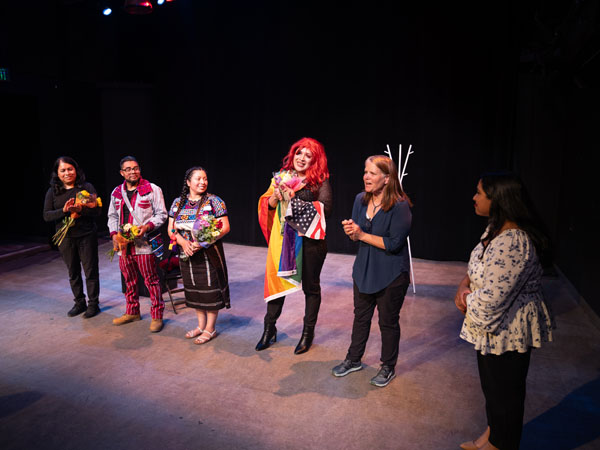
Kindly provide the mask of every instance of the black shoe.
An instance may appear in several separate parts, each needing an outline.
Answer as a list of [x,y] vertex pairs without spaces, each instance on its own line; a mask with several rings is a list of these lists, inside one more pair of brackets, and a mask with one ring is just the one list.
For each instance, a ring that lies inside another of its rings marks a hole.
[[256,351],[261,351],[270,347],[277,339],[277,330],[274,324],[265,324],[264,332],[260,339],[255,348]]
[[100,307],[96,304],[89,304],[83,316],[85,319],[90,318],[95,316],[101,312]]
[[394,367],[382,365],[379,371],[376,376],[371,379],[370,383],[375,386],[380,387],[384,387],[388,385],[392,379],[396,377]]
[[301,338],[294,351],[295,354],[301,354],[307,352],[311,347],[314,336],[314,327],[304,326]]
[[76,302],[74,306],[69,310],[67,314],[69,317],[73,317],[78,315],[86,311],[87,307],[85,302]]
[[346,359],[340,364],[336,366],[332,369],[332,375],[338,377],[342,377],[347,375],[352,372],[361,370],[363,368],[361,361],[355,362]]

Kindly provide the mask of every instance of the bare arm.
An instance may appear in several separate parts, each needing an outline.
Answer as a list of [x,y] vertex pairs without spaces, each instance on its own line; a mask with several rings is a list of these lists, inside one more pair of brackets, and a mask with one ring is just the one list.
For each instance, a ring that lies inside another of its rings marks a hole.
[[221,232],[220,233],[215,240],[215,241],[222,238],[230,232],[230,225],[229,221],[228,216],[223,216],[218,218],[218,219],[222,224]]

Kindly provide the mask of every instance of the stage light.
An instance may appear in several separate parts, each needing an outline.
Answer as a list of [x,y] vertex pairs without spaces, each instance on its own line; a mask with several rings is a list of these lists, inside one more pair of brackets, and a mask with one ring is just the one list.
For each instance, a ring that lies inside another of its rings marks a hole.
[[147,0],[125,0],[124,9],[127,13],[137,15],[142,15],[151,13],[153,11],[153,7],[151,2]]
[[170,3],[176,1],[174,0],[166,0],[166,2]]
[[157,0],[157,5],[161,5],[164,4],[165,0]]
[[110,15],[112,13],[112,9],[110,8],[105,8],[104,10],[103,8],[102,14],[106,16]]

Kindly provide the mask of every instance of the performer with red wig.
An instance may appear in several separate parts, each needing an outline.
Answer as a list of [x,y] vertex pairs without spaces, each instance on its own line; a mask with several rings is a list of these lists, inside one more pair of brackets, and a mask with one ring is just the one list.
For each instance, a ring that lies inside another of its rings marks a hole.
[[305,295],[305,312],[302,336],[293,353],[300,354],[310,350],[314,336],[314,331],[321,303],[320,274],[327,252],[325,237],[326,223],[324,218],[330,215],[332,204],[332,196],[326,155],[322,144],[311,138],[303,138],[292,145],[288,153],[283,160],[280,172],[274,174],[269,189],[260,197],[258,207],[259,222],[268,245],[264,290],[264,298],[267,303],[267,310],[264,320],[264,332],[256,347],[257,351],[264,350],[276,342],[277,335],[276,322],[282,311],[285,295],[302,289]]

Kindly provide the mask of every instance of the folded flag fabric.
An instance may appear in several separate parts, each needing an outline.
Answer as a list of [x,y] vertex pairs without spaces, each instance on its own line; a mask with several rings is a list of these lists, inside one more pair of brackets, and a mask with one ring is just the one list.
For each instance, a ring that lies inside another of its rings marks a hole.
[[285,217],[287,223],[297,231],[299,236],[304,236],[313,239],[324,239],[326,226],[323,203],[317,201],[313,202],[306,202],[295,197],[289,202]]
[[[321,202],[306,202],[295,197],[288,202],[279,202],[276,209],[270,209],[268,202],[278,182],[273,178],[268,190],[260,198],[258,204],[258,213],[259,223],[268,245],[264,287],[264,298],[265,302],[284,296],[301,289],[302,269],[302,252],[303,236],[313,239],[324,239],[326,230],[324,208]],[[299,185],[298,189],[304,187]]]
[[[264,284],[264,298],[265,302],[293,293],[301,289],[302,266],[301,262],[302,252],[302,238],[297,239],[297,233],[292,228],[288,227],[294,238],[287,233],[283,266],[281,262],[286,232],[281,221],[280,204],[274,209],[269,209],[268,199],[274,192],[275,184],[273,180],[270,187],[259,199],[258,210],[259,223],[268,245]],[[280,272],[287,275],[279,276]]]

